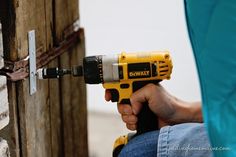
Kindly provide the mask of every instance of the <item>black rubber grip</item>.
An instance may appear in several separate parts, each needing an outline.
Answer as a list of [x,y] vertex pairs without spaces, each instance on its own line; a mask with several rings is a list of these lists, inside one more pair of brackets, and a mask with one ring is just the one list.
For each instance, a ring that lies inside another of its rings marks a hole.
[[137,131],[137,135],[138,135],[151,131],[157,130],[158,128],[158,124],[157,117],[150,109],[147,102],[145,103],[144,103],[142,108],[139,114],[138,114]]
[[[142,108],[138,115],[137,130],[137,135],[138,135],[151,131],[157,130],[158,128],[158,123],[157,119],[158,119],[156,115],[151,111],[149,107],[148,102],[144,102]],[[150,83],[152,83],[156,84],[160,82],[160,80],[154,80],[152,81],[142,81],[134,82],[133,85],[133,92],[137,91],[138,90],[146,85]]]

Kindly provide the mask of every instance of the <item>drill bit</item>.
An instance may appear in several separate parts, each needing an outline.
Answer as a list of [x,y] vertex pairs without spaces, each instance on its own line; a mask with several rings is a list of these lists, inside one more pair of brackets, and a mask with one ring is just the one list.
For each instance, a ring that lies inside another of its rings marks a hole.
[[71,75],[75,77],[83,76],[83,70],[82,66],[74,66],[70,69],[61,69],[57,67],[53,68],[42,68],[37,70],[37,73],[38,79],[46,79],[59,78],[65,75]]

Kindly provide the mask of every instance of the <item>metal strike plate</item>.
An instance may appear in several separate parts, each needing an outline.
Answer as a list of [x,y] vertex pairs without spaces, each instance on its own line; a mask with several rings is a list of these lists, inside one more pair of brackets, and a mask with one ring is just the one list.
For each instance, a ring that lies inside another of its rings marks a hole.
[[30,95],[33,95],[37,90],[37,83],[36,85],[37,80],[36,73],[37,73],[36,68],[36,47],[35,34],[35,30],[33,30],[28,32],[28,39],[29,55],[29,70],[30,86]]

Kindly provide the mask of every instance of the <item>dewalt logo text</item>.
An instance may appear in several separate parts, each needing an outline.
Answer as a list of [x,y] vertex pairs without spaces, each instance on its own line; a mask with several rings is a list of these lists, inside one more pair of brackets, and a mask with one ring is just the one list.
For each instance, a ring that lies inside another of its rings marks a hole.
[[133,72],[129,72],[129,77],[145,77],[150,76],[150,71],[137,71]]

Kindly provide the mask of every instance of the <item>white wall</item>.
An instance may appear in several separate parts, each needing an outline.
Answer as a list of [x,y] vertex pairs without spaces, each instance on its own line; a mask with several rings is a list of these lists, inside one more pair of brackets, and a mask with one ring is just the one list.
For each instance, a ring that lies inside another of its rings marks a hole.
[[[174,67],[171,80],[162,83],[169,91],[171,93],[185,100],[200,100],[198,78],[195,67],[193,56],[188,37],[183,6],[183,1],[179,0],[80,0],[80,9],[81,25],[85,28],[86,44],[86,55],[109,54],[114,54],[122,52],[120,51],[133,52],[142,51],[165,50],[170,50],[173,61]],[[102,85],[88,85],[88,104],[89,110],[93,110],[107,112],[116,112],[116,104],[104,102],[104,90]]]

